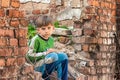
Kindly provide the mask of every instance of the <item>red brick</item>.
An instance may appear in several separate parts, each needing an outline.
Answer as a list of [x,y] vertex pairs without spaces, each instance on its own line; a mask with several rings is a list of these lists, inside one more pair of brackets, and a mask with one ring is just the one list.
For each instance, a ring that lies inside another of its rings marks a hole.
[[112,9],[116,9],[116,4],[112,4],[111,7]]
[[19,15],[20,18],[24,18],[25,16],[25,12],[24,11],[20,11],[19,14]]
[[113,79],[108,79],[110,75],[111,76],[112,75],[105,74],[103,75],[101,75],[99,79],[102,80],[115,80]]
[[116,23],[116,21],[115,17],[113,17],[109,20],[114,24]]
[[[98,77],[96,76],[88,76],[88,80],[98,80]],[[106,80],[108,79],[104,79],[102,80]]]
[[90,70],[90,74],[91,74],[95,75],[96,73],[96,68],[95,67],[91,67]]
[[87,7],[86,7],[84,11],[85,11],[85,14],[95,14],[96,13],[94,8],[89,6]]
[[5,31],[5,32],[4,36],[9,37],[14,37],[14,33],[13,30],[8,29],[6,30]]
[[5,49],[0,49],[0,56],[11,56],[12,52],[13,52],[11,48],[3,48]]
[[84,44],[82,47],[83,51],[88,51],[88,47],[90,46]]
[[105,6],[106,8],[110,8],[110,4],[107,2],[105,2]]
[[24,57],[20,57],[22,58],[17,58],[17,65],[19,66],[23,66],[21,65],[25,64],[25,62],[26,62]]
[[81,24],[81,22],[79,21],[75,21],[73,26],[74,28],[78,28],[78,29],[82,27]]
[[103,43],[103,39],[101,38],[98,39],[98,44],[102,44]]
[[110,73],[110,68],[104,67],[103,66],[102,71],[103,75],[105,73]]
[[27,46],[27,44],[28,40],[23,38],[20,38],[19,41],[19,46]]
[[4,9],[0,9],[0,17],[4,17],[5,16],[5,12]]
[[0,28],[5,27],[6,23],[5,25],[5,20],[4,19],[0,19],[0,25],[1,23]]
[[4,36],[5,32],[5,30],[1,29],[0,30],[0,36]]
[[103,9],[99,8],[98,10],[98,14],[99,13],[103,14]]
[[[13,66],[8,66],[7,68],[8,72],[7,70],[8,76],[9,76],[11,77],[9,80],[11,80],[13,78],[14,79],[13,77],[10,76],[17,76],[18,76],[19,71],[18,73],[19,69],[19,67]],[[15,79],[15,80],[16,80],[17,79]]]
[[24,56],[27,52],[28,51],[28,47],[20,47],[19,50],[19,55],[20,55]]
[[27,29],[18,29],[20,30],[16,31],[16,35],[18,32],[18,37],[21,38],[26,38],[27,34]]
[[86,80],[86,76],[84,75],[80,75],[80,76],[75,79],[77,80]]
[[17,27],[18,29],[19,25],[19,20],[11,20],[10,22],[10,26],[15,27]]
[[10,14],[6,15],[11,18],[16,18],[20,17],[20,11],[18,10],[13,9],[9,9],[8,12]]
[[100,32],[101,36],[102,37],[108,37],[107,32],[106,31],[102,31]]
[[105,6],[105,4],[102,0],[100,3],[101,8],[104,8]]
[[19,8],[20,6],[20,1],[16,0],[18,1],[15,0],[12,0],[11,5],[13,8]]
[[45,10],[44,11],[43,9],[42,14],[48,14],[49,10],[47,9]]
[[37,15],[41,13],[41,11],[39,10],[34,10],[33,9],[32,14]]
[[13,54],[13,49],[11,48],[6,48],[5,51],[7,55],[7,56],[11,56],[12,52]]
[[107,30],[107,25],[108,24],[104,23],[103,24],[102,30]]
[[87,37],[85,37],[85,42],[88,43],[97,43],[97,38]]
[[0,62],[0,67],[5,66],[5,59],[2,59],[1,57]]
[[6,46],[7,44],[7,39],[5,38],[0,38],[0,46]]
[[10,46],[18,46],[18,40],[14,38],[11,38],[10,41]]
[[13,52],[13,56],[18,56],[19,52],[18,54],[18,47],[14,47]]
[[33,72],[34,70],[33,66],[28,64],[25,64],[22,71],[21,70],[22,74],[27,74]]
[[27,27],[28,25],[28,20],[22,19],[21,18],[20,23],[22,27]]
[[89,66],[94,66],[94,60],[90,60],[89,62]]
[[17,59],[13,58],[8,58],[6,64],[8,66],[15,65],[15,60]]
[[93,1],[92,0],[88,0],[88,4],[91,5],[93,5]]
[[100,5],[99,1],[93,1],[93,6],[100,6]]
[[112,10],[111,16],[116,16],[116,10]]
[[90,36],[93,32],[93,30],[88,29],[84,29],[86,30],[83,30],[83,34],[86,35]]
[[110,64],[109,60],[101,60],[100,63],[101,61],[101,66],[108,66]]
[[4,7],[9,7],[10,5],[10,0],[2,0],[2,2],[1,6]]
[[[105,16],[100,16],[100,20],[101,22],[105,22]],[[99,15],[101,14],[100,12]]]

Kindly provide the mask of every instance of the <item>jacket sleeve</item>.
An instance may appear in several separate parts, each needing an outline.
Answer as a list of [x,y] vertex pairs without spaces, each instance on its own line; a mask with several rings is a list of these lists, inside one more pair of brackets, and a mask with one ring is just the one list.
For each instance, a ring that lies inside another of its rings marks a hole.
[[46,52],[42,52],[36,53],[36,52],[38,45],[35,44],[38,44],[38,40],[37,42],[36,37],[34,37],[31,41],[29,46],[28,53],[26,53],[30,56],[34,57],[38,57],[44,55],[46,55]]

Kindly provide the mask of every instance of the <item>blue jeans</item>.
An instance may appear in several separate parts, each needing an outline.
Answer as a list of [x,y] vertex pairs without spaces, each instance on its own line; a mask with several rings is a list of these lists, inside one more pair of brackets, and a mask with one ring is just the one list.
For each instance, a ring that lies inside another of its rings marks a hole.
[[49,53],[48,56],[47,54],[45,58],[51,58],[55,61],[53,63],[47,64],[43,64],[42,66],[35,68],[35,70],[41,72],[42,74],[42,78],[44,78],[44,80],[50,80],[49,77],[49,76],[52,72],[56,70],[57,72],[57,74],[58,80],[68,80],[68,56],[64,53],[56,53],[52,52],[54,53]]

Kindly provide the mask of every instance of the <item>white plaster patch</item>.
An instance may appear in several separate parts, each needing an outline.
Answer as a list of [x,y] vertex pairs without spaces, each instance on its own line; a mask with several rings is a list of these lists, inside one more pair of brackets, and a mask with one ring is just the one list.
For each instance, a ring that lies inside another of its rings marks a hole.
[[51,0],[20,0],[21,3],[25,3],[30,1],[35,2],[48,3],[50,3]]
[[74,17],[78,19],[80,19],[80,17],[82,10],[80,9],[73,9],[70,7],[67,8],[63,11],[59,13],[58,12],[57,20],[59,21],[63,20],[72,19]]

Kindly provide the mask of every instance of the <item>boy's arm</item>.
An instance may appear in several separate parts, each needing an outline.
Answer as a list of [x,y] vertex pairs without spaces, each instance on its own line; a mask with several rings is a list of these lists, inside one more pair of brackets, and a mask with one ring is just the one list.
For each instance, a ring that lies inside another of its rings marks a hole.
[[29,46],[28,54],[29,56],[38,57],[44,55],[48,54],[46,52],[42,52],[36,53],[34,52],[34,48],[30,47]]
[[36,47],[38,47],[37,45],[35,48],[34,44],[35,46],[35,42],[36,38],[34,37],[31,41],[30,45],[29,46],[28,54],[29,56],[38,57],[39,56],[46,55],[46,52],[42,52],[36,53]]

